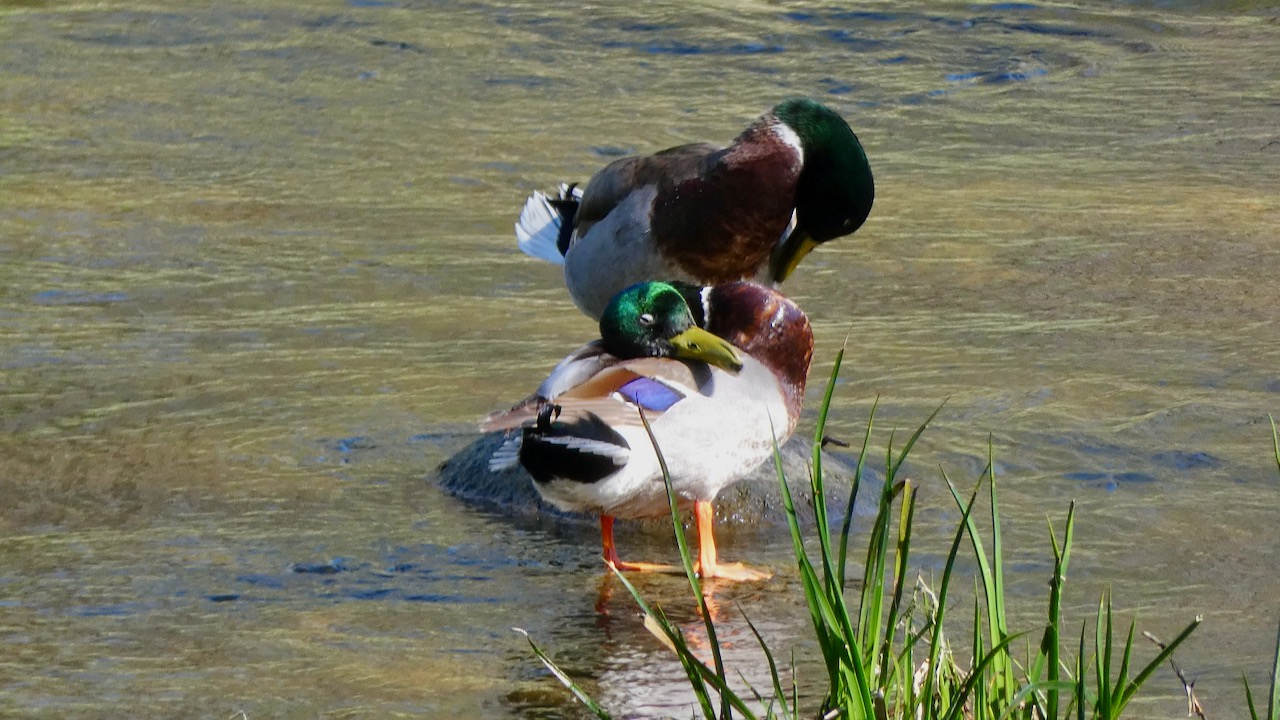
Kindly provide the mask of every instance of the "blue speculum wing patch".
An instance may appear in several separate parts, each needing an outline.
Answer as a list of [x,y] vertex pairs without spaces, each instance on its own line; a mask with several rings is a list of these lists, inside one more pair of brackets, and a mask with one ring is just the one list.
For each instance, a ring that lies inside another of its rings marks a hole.
[[618,389],[619,394],[627,400],[647,410],[654,411],[665,411],[682,399],[683,395],[669,387],[659,382],[649,378],[641,377],[630,381]]

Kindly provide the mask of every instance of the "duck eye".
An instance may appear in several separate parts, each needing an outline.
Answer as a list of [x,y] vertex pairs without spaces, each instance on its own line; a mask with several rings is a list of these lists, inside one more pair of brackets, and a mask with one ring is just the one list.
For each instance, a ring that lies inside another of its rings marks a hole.
[[648,313],[644,313],[639,316],[639,321],[641,325],[645,326],[649,326],[653,324],[655,320],[653,315]]

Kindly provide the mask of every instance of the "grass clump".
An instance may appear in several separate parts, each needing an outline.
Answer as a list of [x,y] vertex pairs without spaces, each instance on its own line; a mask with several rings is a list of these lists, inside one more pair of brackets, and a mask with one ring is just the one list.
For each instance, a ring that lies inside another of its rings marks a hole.
[[[1114,623],[1110,594],[1102,594],[1093,623],[1081,622],[1078,634],[1068,628],[1062,614],[1063,594],[1073,543],[1075,507],[1069,506],[1060,536],[1050,527],[1053,562],[1046,621],[1036,644],[1017,662],[1010,646],[1029,633],[1010,633],[1006,612],[1000,513],[992,458],[971,493],[963,496],[943,472],[943,478],[961,512],[936,589],[909,576],[916,486],[900,474],[904,462],[937,410],[894,452],[892,435],[885,456],[885,475],[865,554],[861,582],[850,591],[848,572],[852,518],[875,416],[873,405],[839,534],[834,538],[827,519],[820,448],[844,350],[837,357],[818,415],[811,478],[816,557],[811,558],[777,451],[775,459],[801,584],[826,675],[825,690],[817,707],[802,708],[794,683],[789,697],[774,655],[748,617],[747,622],[764,651],[773,680],[769,689],[748,688],[756,708],[730,686],[712,622],[682,529],[678,510],[667,479],[672,518],[687,577],[704,619],[712,661],[710,667],[694,655],[680,630],[656,607],[650,607],[621,573],[617,575],[639,604],[647,626],[675,652],[685,670],[703,716],[709,720],[807,717],[888,720],[1108,719],[1121,717],[1138,690],[1202,621],[1198,616],[1140,668],[1133,658],[1135,625],[1123,631]],[[972,624],[964,631],[972,649],[972,660],[961,664],[953,655],[943,627],[965,627],[947,616],[948,596],[957,577],[956,559],[966,543],[976,560],[975,595]],[[1280,636],[1265,715],[1259,714],[1246,679],[1246,692],[1253,719],[1280,720]],[[538,657],[599,718],[609,717],[530,640]],[[992,530],[986,539],[979,533],[973,512],[980,496],[986,495]],[[1280,442],[1273,422],[1273,439],[1280,468]]]

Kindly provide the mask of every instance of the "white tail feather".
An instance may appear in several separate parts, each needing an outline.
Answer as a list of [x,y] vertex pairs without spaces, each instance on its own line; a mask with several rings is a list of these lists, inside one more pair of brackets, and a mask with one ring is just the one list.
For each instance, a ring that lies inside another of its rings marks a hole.
[[514,468],[519,462],[519,454],[522,443],[522,434],[518,433],[506,440],[491,456],[488,462],[490,472],[500,472]]
[[[528,199],[514,228],[520,250],[528,255],[557,264],[564,265],[564,258],[558,247],[558,241],[562,220],[560,213],[551,203],[551,197],[540,191],[535,191]],[[562,183],[560,187],[560,199],[572,197],[577,199],[582,196],[581,190]]]

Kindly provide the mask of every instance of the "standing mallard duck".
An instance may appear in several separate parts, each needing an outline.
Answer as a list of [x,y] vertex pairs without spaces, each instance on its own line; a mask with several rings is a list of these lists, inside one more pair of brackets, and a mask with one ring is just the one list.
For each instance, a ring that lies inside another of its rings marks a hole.
[[[523,428],[493,459],[495,469],[519,462],[530,472],[539,493],[558,509],[599,513],[605,562],[618,569],[671,570],[670,566],[621,562],[612,539],[614,518],[657,517],[669,511],[661,470],[639,414],[643,408],[670,472],[673,489],[683,507],[694,507],[700,547],[697,569],[702,576],[754,581],[769,575],[738,564],[719,564],[714,542],[712,501],[722,489],[742,478],[772,454],[775,439],[780,444],[790,436],[799,416],[813,345],[809,320],[796,304],[770,288],[744,281],[702,288],[679,283],[648,282],[627,288],[608,304],[601,319],[602,340],[582,348],[562,361],[533,397],[509,411],[486,419],[486,430]],[[644,355],[630,360],[610,353],[609,347],[624,355]]]
[[598,319],[607,302],[620,290],[638,281],[674,279],[709,285],[739,280],[776,284],[784,281],[804,256],[819,244],[854,232],[865,222],[874,201],[874,183],[867,157],[856,135],[836,112],[808,98],[783,101],[748,127],[725,149],[708,144],[681,145],[650,156],[621,158],[594,174],[584,191],[563,184],[558,199],[534,192],[515,227],[521,249],[527,254],[564,265],[566,282],[573,300],[587,314]]

